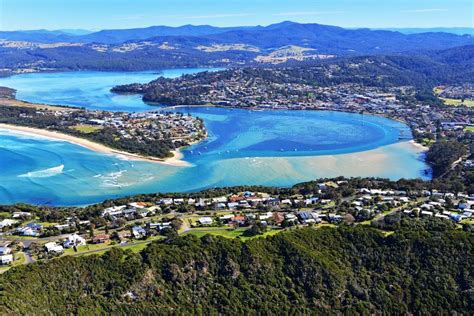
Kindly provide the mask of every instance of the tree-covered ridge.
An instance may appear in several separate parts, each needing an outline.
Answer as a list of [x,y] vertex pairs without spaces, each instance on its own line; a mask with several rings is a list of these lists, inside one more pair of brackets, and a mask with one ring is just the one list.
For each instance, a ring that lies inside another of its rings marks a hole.
[[[376,87],[384,89],[405,86],[416,87],[418,100],[428,102],[424,94],[431,96],[433,86],[444,84],[458,84],[472,81],[474,46],[466,46],[427,54],[363,56],[331,60],[326,62],[290,63],[276,67],[254,67],[230,69],[216,72],[204,72],[173,78],[159,78],[147,84],[128,84],[114,87],[111,91],[119,93],[138,93],[143,95],[143,101],[154,102],[166,105],[204,105],[210,103],[222,105],[222,99],[227,98],[240,105],[249,103],[249,98],[254,95],[263,95],[258,101],[263,104],[288,97],[288,104],[295,103],[315,102],[319,100],[326,100],[317,88],[326,87],[337,87],[343,91],[342,85],[348,84],[365,87]],[[231,89],[235,84],[237,89]]]
[[443,174],[447,173],[462,156],[467,154],[466,147],[462,143],[455,141],[440,141],[431,146],[427,154],[426,159],[432,166],[433,170],[433,175],[436,177],[442,176]]
[[[161,68],[244,65],[254,65],[266,60],[267,65],[273,60],[267,58],[293,47],[311,51],[309,55],[302,54],[303,60],[313,60],[309,56],[323,59],[327,56],[350,56],[367,54],[372,55],[394,53],[406,53],[423,52],[474,44],[473,36],[462,36],[440,32],[435,32],[416,34],[404,34],[396,32],[361,29],[346,29],[334,26],[315,24],[301,24],[288,21],[267,26],[222,28],[207,26],[186,26],[175,28],[160,26],[137,29],[105,30],[83,35],[75,35],[49,32],[44,30],[33,32],[0,32],[0,36],[3,40],[0,44],[0,73],[11,74],[24,71],[77,70],[119,70],[123,71],[154,70]],[[56,43],[51,45],[43,43]]]
[[473,250],[474,238],[472,231],[456,230],[453,224],[433,219],[412,221],[399,219],[390,225],[398,230],[386,237],[376,229],[366,227],[312,228],[299,229],[269,238],[259,238],[244,243],[240,241],[208,236],[199,239],[191,236],[181,237],[161,243],[154,243],[138,254],[115,249],[102,256],[68,257],[12,269],[4,274],[1,281],[0,313],[5,314],[186,314],[332,314],[340,313],[359,314],[377,313],[390,314],[470,314],[474,307],[472,292],[474,288]]

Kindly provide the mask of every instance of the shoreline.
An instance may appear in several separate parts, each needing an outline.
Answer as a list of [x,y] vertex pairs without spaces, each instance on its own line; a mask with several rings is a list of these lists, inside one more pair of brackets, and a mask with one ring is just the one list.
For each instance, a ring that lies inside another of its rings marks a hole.
[[[248,107],[250,108],[235,106],[224,106],[216,104],[210,104],[204,105],[192,104],[190,105],[178,105],[170,106],[162,105],[161,111],[181,109],[182,108],[218,108],[234,110],[247,110],[251,112],[278,111],[313,111],[332,112],[336,112],[352,114],[366,115],[392,120],[396,122],[401,123],[405,125],[413,132],[412,128],[405,120],[398,118],[391,117],[380,113],[363,112],[351,111],[347,109],[319,108],[276,108]],[[409,141],[412,142],[414,146],[418,146],[419,148],[427,151],[429,148],[419,143],[413,138]],[[153,107],[153,102],[148,102],[142,101],[147,104]],[[155,110],[149,110],[152,111],[157,111]],[[160,103],[156,103],[157,105]]]
[[429,149],[429,147],[425,146],[420,143],[417,142],[413,139],[408,142],[413,145],[415,147],[423,151],[428,151]]
[[171,151],[174,156],[167,158],[160,158],[148,157],[137,154],[130,153],[114,149],[98,143],[85,139],[58,132],[30,127],[0,123],[0,128],[8,131],[12,131],[45,138],[49,138],[55,140],[63,141],[86,148],[95,152],[117,156],[121,159],[142,161],[162,164],[171,166],[182,167],[187,167],[192,166],[191,164],[183,160],[182,161],[183,155],[179,149]]

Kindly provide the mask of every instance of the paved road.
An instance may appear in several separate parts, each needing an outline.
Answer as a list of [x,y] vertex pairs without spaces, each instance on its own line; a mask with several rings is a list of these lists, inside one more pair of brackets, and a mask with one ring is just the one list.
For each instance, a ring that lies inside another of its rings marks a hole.
[[25,264],[27,264],[34,263],[35,261],[32,256],[31,256],[29,252],[24,252],[26,262],[25,260]]

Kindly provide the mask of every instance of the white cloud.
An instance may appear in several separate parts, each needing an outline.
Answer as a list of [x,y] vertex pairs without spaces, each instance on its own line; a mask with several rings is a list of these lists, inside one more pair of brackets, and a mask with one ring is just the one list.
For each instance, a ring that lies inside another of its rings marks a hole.
[[399,12],[406,13],[422,13],[439,12],[443,12],[448,11],[448,9],[440,8],[432,8],[428,9],[421,9],[403,10]]

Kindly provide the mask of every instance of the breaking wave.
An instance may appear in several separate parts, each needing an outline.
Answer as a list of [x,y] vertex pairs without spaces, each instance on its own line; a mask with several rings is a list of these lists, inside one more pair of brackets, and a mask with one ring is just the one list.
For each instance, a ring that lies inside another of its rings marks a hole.
[[64,168],[64,165],[60,165],[58,166],[41,170],[29,172],[18,176],[19,177],[39,178],[45,178],[54,176],[62,173]]

